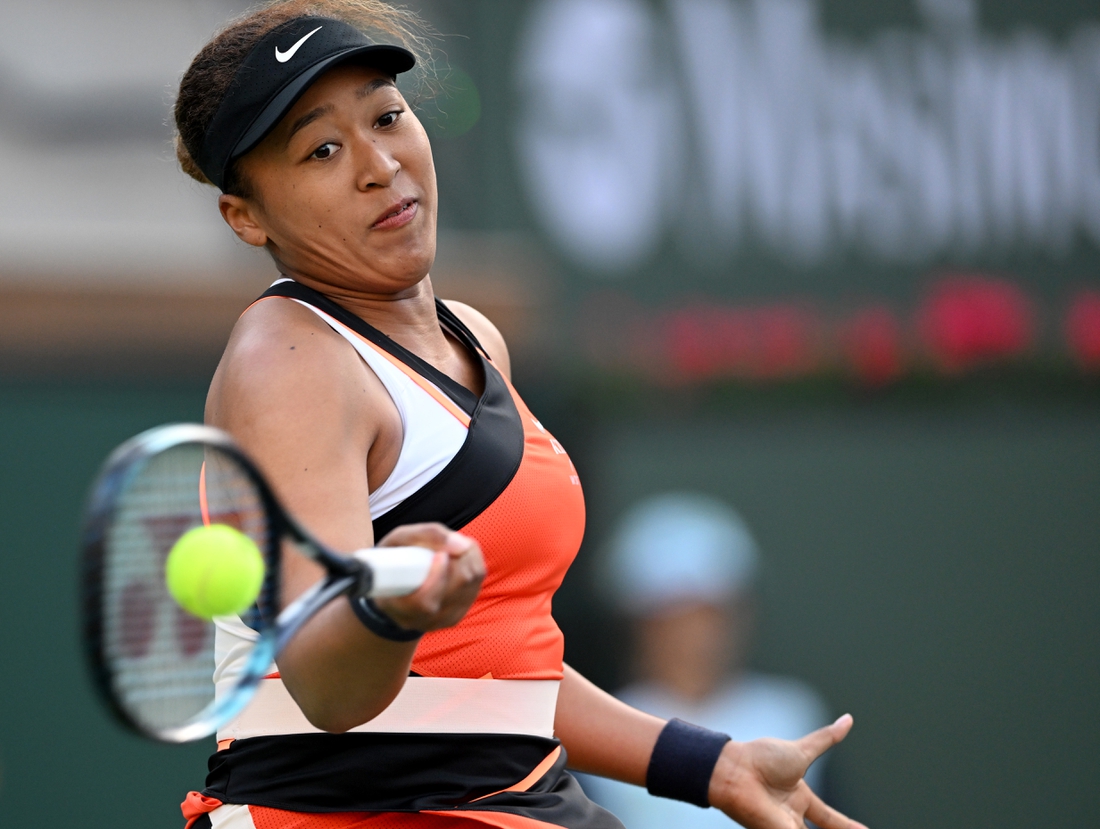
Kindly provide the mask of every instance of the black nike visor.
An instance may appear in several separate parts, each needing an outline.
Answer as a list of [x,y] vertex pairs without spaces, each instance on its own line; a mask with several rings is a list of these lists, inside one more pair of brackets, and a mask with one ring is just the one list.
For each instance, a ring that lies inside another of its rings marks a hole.
[[413,68],[416,62],[413,54],[403,47],[373,42],[357,29],[343,21],[316,16],[302,16],[280,25],[264,36],[251,51],[238,70],[207,131],[195,161],[210,181],[224,191],[227,176],[233,162],[259,144],[320,75],[339,64],[355,62],[373,67],[394,77]]

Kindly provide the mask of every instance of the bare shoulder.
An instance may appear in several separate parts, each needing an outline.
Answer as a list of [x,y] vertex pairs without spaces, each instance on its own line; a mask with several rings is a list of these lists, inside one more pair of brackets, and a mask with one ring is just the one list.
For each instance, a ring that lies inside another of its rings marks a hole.
[[314,313],[292,301],[272,298],[253,305],[238,321],[211,384],[206,407],[206,421],[233,433],[247,448],[264,454],[267,446],[298,440],[309,442],[311,436],[331,435],[335,439],[347,440],[353,423],[368,427],[363,439],[369,443],[369,400],[378,399],[377,378],[364,367],[356,352]]
[[278,299],[269,299],[255,304],[244,313],[235,326],[214,377],[207,403],[207,419],[216,424],[232,416],[232,411],[223,411],[223,404],[267,403],[267,399],[286,392],[289,387],[302,388],[303,383],[314,385],[331,371],[335,375],[346,356],[339,347],[340,338],[313,313],[294,302]]
[[452,300],[443,300],[446,305],[470,330],[479,341],[498,370],[507,378],[511,378],[510,356],[505,340],[495,325],[483,314],[467,304]]

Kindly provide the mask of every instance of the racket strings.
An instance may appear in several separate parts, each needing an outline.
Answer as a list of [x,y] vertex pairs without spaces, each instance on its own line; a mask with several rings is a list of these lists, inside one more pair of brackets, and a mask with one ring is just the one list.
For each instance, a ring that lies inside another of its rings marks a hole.
[[172,546],[189,529],[213,523],[226,523],[250,537],[262,551],[269,548],[269,524],[264,504],[254,483],[232,456],[216,449],[195,444],[182,444],[153,455],[133,470],[117,501],[115,512],[105,536],[102,582],[102,652],[111,672],[116,700],[141,728],[154,732],[174,728],[193,719],[215,700],[213,678],[217,657],[216,624],[189,614],[174,601],[165,584],[165,564]]

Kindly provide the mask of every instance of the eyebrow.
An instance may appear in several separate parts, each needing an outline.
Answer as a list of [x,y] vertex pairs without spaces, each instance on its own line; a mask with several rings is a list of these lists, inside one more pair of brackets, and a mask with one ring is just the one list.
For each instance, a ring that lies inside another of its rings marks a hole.
[[[309,111],[294,122],[289,131],[286,138],[287,146],[296,133],[300,130],[321,117],[334,111],[334,106],[330,103]],[[394,80],[389,78],[377,78],[365,84],[356,91],[357,100],[365,98],[382,88],[389,87],[396,87]]]
[[335,110],[333,104],[326,104],[310,111],[302,116],[294,122],[289,131],[286,138],[286,144],[289,145],[290,141],[297,132],[306,126],[323,116],[329,114]]
[[377,78],[363,85],[356,93],[357,98],[361,99],[367,97],[382,88],[387,87],[396,87],[394,80],[387,77]]

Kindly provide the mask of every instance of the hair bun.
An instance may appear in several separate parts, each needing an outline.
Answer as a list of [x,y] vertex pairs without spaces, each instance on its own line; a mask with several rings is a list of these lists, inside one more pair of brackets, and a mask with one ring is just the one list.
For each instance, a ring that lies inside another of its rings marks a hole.
[[178,133],[174,138],[174,144],[177,161],[182,171],[189,176],[200,183],[210,185],[212,183],[199,167],[192,157],[180,135]]

